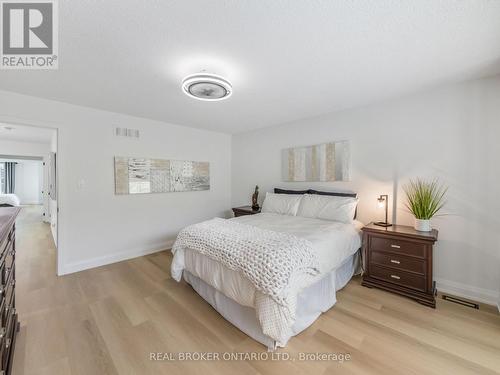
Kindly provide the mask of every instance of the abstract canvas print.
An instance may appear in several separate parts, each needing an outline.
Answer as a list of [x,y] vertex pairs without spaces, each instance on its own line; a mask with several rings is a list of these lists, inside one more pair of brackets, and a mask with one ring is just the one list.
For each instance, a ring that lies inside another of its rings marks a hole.
[[205,162],[184,161],[170,160],[171,188],[172,191],[188,191],[209,190],[209,164]]
[[151,159],[143,159],[136,158],[132,159],[129,159],[128,169],[129,177],[129,194],[150,193],[151,191],[150,171]]
[[282,180],[289,182],[312,181],[324,182],[339,181],[348,181],[350,178],[350,153],[348,141],[339,141],[310,146],[290,148],[282,150]]
[[159,193],[172,191],[171,186],[170,178],[171,174],[170,167],[171,169],[171,161],[162,159],[150,159],[150,173],[151,193]]
[[210,189],[209,162],[183,161],[159,159],[139,158],[115,157],[115,194],[134,194],[161,193],[179,191],[197,191]]

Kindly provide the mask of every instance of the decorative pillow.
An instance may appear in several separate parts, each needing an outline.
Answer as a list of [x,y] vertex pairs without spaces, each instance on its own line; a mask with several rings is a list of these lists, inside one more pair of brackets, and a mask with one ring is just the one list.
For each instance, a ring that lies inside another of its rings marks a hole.
[[267,192],[265,199],[263,203],[262,212],[274,213],[286,215],[296,216],[299,205],[303,196],[301,195],[278,194]]
[[308,192],[310,194],[324,195],[333,196],[348,197],[352,197],[356,198],[357,197],[357,193],[341,192],[333,192],[319,191],[310,189]]
[[338,221],[345,223],[351,223],[354,218],[358,199],[351,197],[347,197],[305,194],[300,204],[297,214],[297,216],[316,218],[326,220]]
[[274,193],[279,194],[305,194],[310,192],[310,190],[291,190],[278,188],[274,188]]

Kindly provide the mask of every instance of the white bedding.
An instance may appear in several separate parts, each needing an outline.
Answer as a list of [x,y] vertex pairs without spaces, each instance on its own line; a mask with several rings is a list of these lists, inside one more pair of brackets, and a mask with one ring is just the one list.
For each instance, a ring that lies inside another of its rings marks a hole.
[[18,206],[20,205],[20,201],[16,194],[0,194],[0,204],[8,204],[14,206]]
[[[274,231],[288,233],[304,238],[312,242],[314,249],[320,262],[320,273],[313,279],[302,287],[305,288],[321,278],[327,273],[337,268],[360,248],[361,244],[360,230],[362,223],[355,221],[351,224],[347,224],[317,219],[269,213],[260,213],[262,214],[251,215],[230,219],[242,223]],[[174,256],[171,269],[173,278],[179,281],[182,276],[182,271],[185,269],[195,276],[201,279],[241,305],[255,307],[255,300],[256,290],[249,280],[236,271],[231,270],[218,262],[187,248],[184,252],[177,252]]]
[[345,260],[343,265],[327,274],[320,280],[299,293],[297,303],[296,320],[287,337],[280,344],[264,333],[254,308],[239,304],[199,278],[187,271],[182,274],[184,278],[193,288],[202,297],[220,313],[223,317],[249,336],[266,346],[271,352],[278,347],[284,347],[290,338],[298,334],[311,325],[322,314],[335,305],[336,301],[336,291],[342,289],[349,281],[358,268],[359,264],[359,252]]
[[360,231],[363,226],[361,222],[355,221],[351,224],[347,224],[338,222],[298,216],[283,215],[268,213],[262,213],[260,214],[243,216],[231,219],[246,224],[256,226],[261,228],[295,235],[295,236],[304,238],[312,242],[320,262],[320,274],[317,279],[321,278],[325,273],[340,266],[342,262],[357,251],[361,245],[361,238]]

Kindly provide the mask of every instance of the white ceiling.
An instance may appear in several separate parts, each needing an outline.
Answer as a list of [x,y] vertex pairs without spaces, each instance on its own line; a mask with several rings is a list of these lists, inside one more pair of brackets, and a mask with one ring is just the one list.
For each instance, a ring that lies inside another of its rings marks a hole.
[[26,142],[43,143],[50,144],[52,136],[55,131],[50,129],[8,124],[4,123],[0,123],[0,140],[5,140]]
[[[0,71],[0,88],[22,93],[190,126],[233,133],[290,121],[366,104],[440,84],[500,73],[500,1],[478,0],[384,0],[262,1],[150,0],[142,3],[136,0],[98,1],[60,0],[60,43],[58,71]],[[203,70],[223,75],[233,83],[234,95],[225,101],[211,103],[193,100],[182,93],[180,85],[183,76]]]

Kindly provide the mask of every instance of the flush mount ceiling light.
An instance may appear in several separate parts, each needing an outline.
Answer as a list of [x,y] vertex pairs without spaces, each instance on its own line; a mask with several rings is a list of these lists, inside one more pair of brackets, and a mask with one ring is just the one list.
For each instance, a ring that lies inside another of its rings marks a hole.
[[232,86],[229,81],[217,75],[208,73],[199,73],[190,75],[184,78],[182,82],[182,90],[189,96],[196,99],[208,101],[216,101],[226,99],[230,97],[232,93]]

